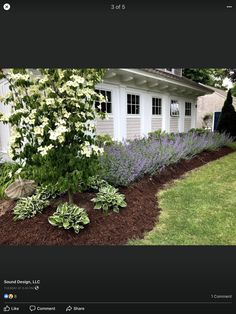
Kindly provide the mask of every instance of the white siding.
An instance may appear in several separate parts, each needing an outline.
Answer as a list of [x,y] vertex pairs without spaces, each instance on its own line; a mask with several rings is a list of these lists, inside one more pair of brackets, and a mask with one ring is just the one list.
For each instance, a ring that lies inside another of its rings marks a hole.
[[127,120],[127,139],[132,139],[140,137],[140,130],[141,124],[140,117],[128,117]]
[[114,135],[114,127],[113,118],[111,117],[110,116],[108,120],[104,120],[98,119],[96,122],[96,130],[97,134],[104,135],[104,134],[108,134],[113,137]]
[[185,116],[184,125],[184,132],[188,132],[191,128],[191,117],[187,117],[187,119]]
[[179,131],[179,125],[178,127],[179,122],[179,118],[177,117],[170,117],[170,132],[174,132],[175,133]]
[[162,117],[152,117],[152,123],[151,127],[152,131],[159,130],[157,129],[162,129]]
[[[8,145],[10,137],[10,130],[9,126],[0,122],[0,152],[2,152],[6,153],[8,150]],[[8,92],[8,83],[5,81],[1,81],[0,84],[0,95],[3,96]],[[7,106],[1,103],[0,104],[0,112],[2,112],[4,114],[9,115],[11,111],[11,106],[9,105]]]

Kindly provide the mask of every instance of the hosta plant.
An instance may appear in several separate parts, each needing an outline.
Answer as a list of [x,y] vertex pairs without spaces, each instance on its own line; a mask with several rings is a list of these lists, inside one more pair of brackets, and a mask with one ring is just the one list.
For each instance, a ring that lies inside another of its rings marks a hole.
[[58,186],[56,183],[55,185],[51,184],[46,184],[48,185],[41,185],[41,186],[37,188],[36,193],[40,195],[40,199],[45,200],[53,199],[57,197],[59,195],[63,193],[63,192],[60,191]]
[[109,185],[108,182],[102,179],[97,175],[95,176],[93,176],[88,179],[88,187],[94,190],[98,190],[102,187]]
[[101,209],[105,212],[108,212],[109,208],[115,212],[119,212],[120,207],[125,207],[128,205],[125,201],[125,196],[122,194],[117,192],[119,190],[110,185],[106,185],[106,186],[101,187],[95,198],[94,197],[91,201],[95,203],[94,209]]
[[56,211],[53,215],[48,218],[49,223],[54,226],[56,226],[60,228],[68,229],[72,228],[78,234],[80,230],[84,228],[84,225],[88,224],[90,221],[88,216],[86,212],[83,208],[81,208],[74,204],[65,203],[61,203],[58,207]]
[[23,220],[27,218],[30,218],[34,216],[38,213],[41,213],[43,209],[49,205],[49,201],[41,199],[39,194],[35,194],[35,195],[29,197],[23,198],[20,199],[17,203],[13,210],[14,218],[14,220]]

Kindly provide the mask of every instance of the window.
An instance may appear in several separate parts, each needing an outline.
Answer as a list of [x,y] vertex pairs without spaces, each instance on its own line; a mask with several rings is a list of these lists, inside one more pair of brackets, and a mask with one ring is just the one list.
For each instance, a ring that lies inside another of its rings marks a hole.
[[185,102],[185,116],[191,116],[191,104],[192,106],[191,102]]
[[171,116],[174,117],[179,117],[179,105],[177,101],[175,100],[171,100],[170,113]]
[[138,95],[131,94],[127,94],[127,114],[139,114],[140,112],[140,96]]
[[162,113],[162,99],[160,98],[154,98],[153,96],[152,101],[152,114],[155,115],[161,115]]
[[174,73],[174,69],[172,68],[166,68],[166,70],[165,68],[166,72]]
[[[102,94],[105,98],[105,102],[99,102],[99,100],[98,99],[95,103],[95,107],[101,111],[104,112],[108,113],[112,113],[112,106],[111,91],[103,90],[96,90],[95,89],[96,93]],[[101,109],[98,107],[101,106]]]

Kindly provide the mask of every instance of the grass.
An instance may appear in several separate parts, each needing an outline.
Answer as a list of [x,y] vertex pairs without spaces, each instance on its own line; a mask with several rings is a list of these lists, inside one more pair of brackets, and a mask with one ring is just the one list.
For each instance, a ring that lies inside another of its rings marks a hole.
[[228,146],[235,150],[236,150],[236,142],[234,142],[228,145]]
[[132,245],[236,245],[236,152],[192,171],[186,175],[184,179],[175,181],[170,187],[159,192],[158,197],[159,201],[159,205],[162,209],[159,221],[151,232],[147,233],[144,239],[128,241]]

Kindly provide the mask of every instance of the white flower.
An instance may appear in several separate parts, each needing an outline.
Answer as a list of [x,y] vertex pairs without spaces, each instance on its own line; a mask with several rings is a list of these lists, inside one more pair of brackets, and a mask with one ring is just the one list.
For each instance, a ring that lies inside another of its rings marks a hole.
[[[49,138],[52,140],[59,140],[61,142],[65,141],[64,140],[64,135],[63,138],[61,137],[64,132],[65,134],[68,130],[65,126],[61,125],[60,125],[54,130],[50,130],[49,133],[50,134]],[[60,136],[60,140],[59,139]]]
[[79,85],[79,83],[75,81],[70,81],[72,80],[66,82],[66,84],[67,86],[72,87],[70,86],[74,87],[78,87]]
[[62,110],[62,113],[65,118],[69,118],[71,114],[72,113],[68,112],[64,107]]
[[35,125],[34,130],[35,135],[39,135],[43,136],[44,132],[44,128],[41,126],[36,126]]
[[45,84],[48,80],[47,76],[43,77],[43,78],[39,80],[39,84]]
[[81,154],[87,156],[85,157],[90,157],[92,153],[92,151],[91,147],[87,146],[83,146],[81,150]]
[[42,147],[43,146],[38,147],[38,152],[43,156],[47,155],[48,151],[52,149],[54,147],[51,143],[50,145]]
[[26,117],[24,117],[22,118],[22,122],[26,122],[25,123],[30,125],[34,125],[34,119],[30,118],[30,116]]
[[103,153],[104,151],[104,149],[99,147],[95,145],[91,145],[91,147],[95,153],[95,154],[99,155]]
[[20,168],[14,173],[16,174],[20,174],[22,170],[22,168]]
[[64,142],[65,138],[64,135],[60,135],[59,137],[58,135],[58,140],[60,143]]
[[13,74],[15,73],[9,73],[10,80],[11,79],[16,80],[14,81],[21,80],[28,81],[30,77],[29,76],[28,74],[23,74],[19,73]]
[[83,84],[85,81],[86,80],[82,77],[78,75],[71,75],[71,78],[75,81],[80,84]]
[[0,112],[0,121],[5,122],[3,123],[8,123],[9,121],[10,115],[7,115]]
[[48,98],[47,100],[46,98],[46,103],[47,105],[51,105],[55,104],[55,99],[53,98]]
[[84,124],[83,123],[78,121],[78,122],[75,123],[75,125],[76,131],[80,131],[83,127]]

